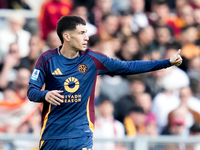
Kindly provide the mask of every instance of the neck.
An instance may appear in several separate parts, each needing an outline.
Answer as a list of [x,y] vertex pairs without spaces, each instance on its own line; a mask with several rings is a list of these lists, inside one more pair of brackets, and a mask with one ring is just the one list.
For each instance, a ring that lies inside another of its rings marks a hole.
[[64,57],[72,59],[78,56],[79,55],[79,51],[77,51],[64,44],[63,45],[60,51],[61,53]]

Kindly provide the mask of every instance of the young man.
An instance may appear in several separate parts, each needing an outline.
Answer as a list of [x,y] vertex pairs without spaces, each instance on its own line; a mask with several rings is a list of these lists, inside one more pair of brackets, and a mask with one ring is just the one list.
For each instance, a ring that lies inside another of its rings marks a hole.
[[[48,150],[50,149],[55,150],[59,149],[70,150],[93,150],[93,136],[95,116],[94,107],[94,97],[95,83],[97,75],[102,74],[114,75],[117,74],[133,74],[156,70],[168,67],[172,65],[180,65],[182,61],[181,57],[179,56],[180,52],[178,52],[169,59],[165,60],[149,61],[121,61],[110,58],[100,53],[87,49],[87,43],[89,39],[87,36],[86,22],[82,18],[75,16],[64,16],[57,22],[57,33],[63,45],[59,47],[59,48],[47,51],[42,54],[38,60],[30,80],[30,84],[28,92],[28,96],[31,101],[38,102],[43,102],[42,125],[40,147],[41,150]],[[43,86],[45,83],[45,91],[40,91]]]

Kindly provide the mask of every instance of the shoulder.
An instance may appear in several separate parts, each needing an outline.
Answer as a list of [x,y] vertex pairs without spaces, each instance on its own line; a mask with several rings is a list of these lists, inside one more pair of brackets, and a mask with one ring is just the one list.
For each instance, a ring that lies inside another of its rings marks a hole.
[[49,60],[57,55],[57,48],[55,49],[48,50],[44,52],[40,55],[40,56],[36,65],[36,67],[39,67],[40,66],[45,62]]
[[57,54],[57,48],[53,49],[51,49],[46,51],[41,54],[42,57],[47,58],[54,56]]
[[95,51],[94,51],[90,49],[87,49],[83,52],[81,52],[81,55],[87,55],[95,57],[96,55],[96,57],[101,56],[106,58],[107,56],[105,54]]

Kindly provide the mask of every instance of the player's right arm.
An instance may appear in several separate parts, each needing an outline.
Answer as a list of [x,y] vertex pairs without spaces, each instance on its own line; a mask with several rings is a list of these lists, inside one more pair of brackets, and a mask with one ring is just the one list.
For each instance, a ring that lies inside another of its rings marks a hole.
[[47,90],[41,91],[41,88],[36,86],[37,85],[31,84],[30,83],[29,88],[27,94],[30,101],[37,102],[44,102],[44,100],[45,100],[53,105],[58,106],[56,105],[60,105],[60,103],[63,103],[63,96],[59,94],[63,92],[64,91],[55,90],[49,91]]
[[63,96],[59,94],[63,92],[64,91],[53,90],[51,91],[47,90],[41,91],[41,90],[43,86],[46,81],[46,65],[48,61],[50,58],[48,54],[49,54],[53,53],[48,51],[44,53],[43,53],[38,60],[35,67],[30,79],[29,84],[29,88],[27,94],[28,97],[30,101],[37,102],[42,102],[46,101],[56,106],[61,104],[59,103],[62,103]]

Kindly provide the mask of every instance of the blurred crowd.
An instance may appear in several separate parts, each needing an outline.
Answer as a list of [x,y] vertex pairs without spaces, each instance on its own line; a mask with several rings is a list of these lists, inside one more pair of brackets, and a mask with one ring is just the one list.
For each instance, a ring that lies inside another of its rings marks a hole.
[[[148,135],[152,136],[165,135],[178,135],[183,136],[200,135],[200,0],[89,0],[36,0],[0,0],[0,9],[11,9],[15,11],[7,18],[1,17],[0,22],[1,26],[0,35],[0,132],[5,133],[27,133],[40,134],[40,117],[42,104],[37,104],[29,102],[26,93],[28,88],[30,76],[36,62],[41,53],[49,49],[57,48],[61,43],[56,33],[56,24],[60,17],[64,15],[75,15],[80,16],[86,20],[88,30],[89,42],[88,47],[95,51],[103,53],[112,58],[127,61],[132,61],[166,59],[170,57],[180,49],[183,62],[181,66],[177,67],[173,67],[153,72],[136,75],[125,76],[117,75],[113,77],[109,76],[99,76],[97,80],[95,95],[96,117],[96,121],[94,137],[103,138],[122,138],[126,136],[133,137],[140,135]],[[108,143],[102,144],[95,148],[112,150],[123,149],[119,144]],[[37,14],[37,18],[25,18],[21,13],[16,10],[31,10]]]

